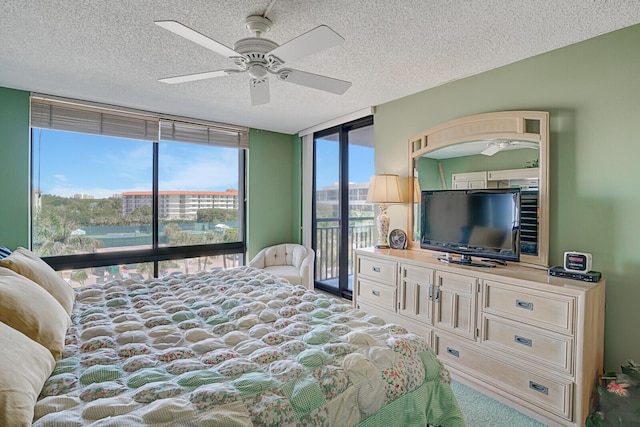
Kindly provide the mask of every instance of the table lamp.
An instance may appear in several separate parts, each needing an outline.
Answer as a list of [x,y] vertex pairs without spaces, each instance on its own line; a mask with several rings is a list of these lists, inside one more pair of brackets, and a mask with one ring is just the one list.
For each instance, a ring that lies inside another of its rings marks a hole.
[[388,242],[389,226],[389,218],[386,212],[387,204],[392,203],[401,203],[402,199],[398,175],[390,174],[382,174],[372,176],[369,184],[366,203],[376,203],[380,204],[380,212],[376,220],[378,238],[378,242],[375,248],[389,248]]

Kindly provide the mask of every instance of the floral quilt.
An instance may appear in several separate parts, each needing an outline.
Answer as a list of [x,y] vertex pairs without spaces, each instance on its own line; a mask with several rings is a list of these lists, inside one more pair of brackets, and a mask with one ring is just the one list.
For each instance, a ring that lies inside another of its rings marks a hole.
[[67,334],[64,355],[45,384],[35,408],[34,427],[173,425],[177,426],[355,426],[405,394],[424,389],[425,378],[433,377],[432,366],[442,369],[422,338],[340,301],[289,283],[257,269],[241,268],[139,281],[119,280],[78,290],[72,316],[72,325]]

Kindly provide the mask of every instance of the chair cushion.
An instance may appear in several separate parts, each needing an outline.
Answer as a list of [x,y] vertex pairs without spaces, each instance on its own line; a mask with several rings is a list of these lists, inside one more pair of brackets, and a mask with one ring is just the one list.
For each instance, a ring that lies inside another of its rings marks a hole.
[[302,280],[300,273],[298,268],[291,266],[278,265],[280,266],[275,266],[265,267],[264,270],[271,274],[287,279],[290,283],[295,284],[301,284]]
[[299,268],[306,254],[306,250],[303,246],[295,244],[279,244],[266,249],[265,254],[265,266],[283,266],[287,265]]

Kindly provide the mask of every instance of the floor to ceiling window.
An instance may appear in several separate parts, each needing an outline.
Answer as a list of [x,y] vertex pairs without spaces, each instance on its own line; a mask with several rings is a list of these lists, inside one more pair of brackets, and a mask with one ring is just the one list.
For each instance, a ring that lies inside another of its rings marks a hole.
[[237,266],[243,262],[244,245],[244,151],[248,146],[247,129],[206,122],[193,122],[90,105],[33,97],[32,105],[32,250],[44,258],[74,286],[98,283],[114,278],[138,278]]
[[316,252],[315,285],[319,289],[350,299],[352,294],[352,255],[355,248],[371,246],[373,242],[374,213],[372,205],[366,203],[366,199],[369,180],[374,171],[373,117],[368,117],[331,128],[314,134],[314,187],[312,245]]

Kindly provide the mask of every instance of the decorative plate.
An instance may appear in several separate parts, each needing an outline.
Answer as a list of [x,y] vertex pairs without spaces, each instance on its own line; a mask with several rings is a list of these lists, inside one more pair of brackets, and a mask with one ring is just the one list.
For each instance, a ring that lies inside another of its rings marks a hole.
[[391,248],[396,249],[405,249],[407,245],[407,238],[406,234],[403,230],[399,229],[395,229],[390,232],[389,239],[389,244]]

